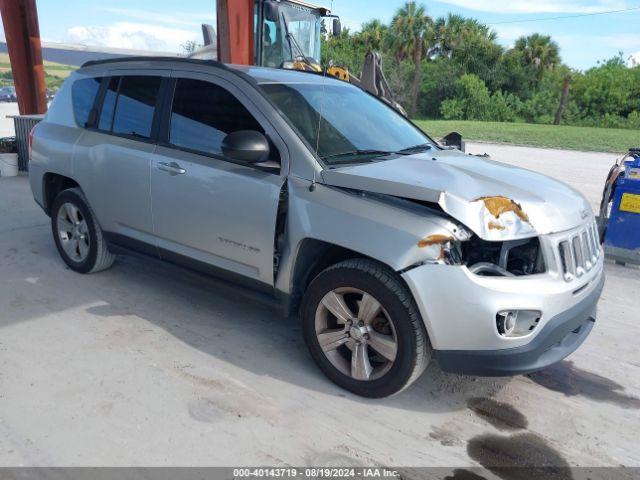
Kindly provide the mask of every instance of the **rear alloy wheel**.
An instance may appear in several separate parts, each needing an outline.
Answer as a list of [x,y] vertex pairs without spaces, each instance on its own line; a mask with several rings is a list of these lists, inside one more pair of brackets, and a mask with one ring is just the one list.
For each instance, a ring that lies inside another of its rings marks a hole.
[[100,271],[110,267],[116,257],[108,250],[105,238],[96,217],[88,203],[82,191],[78,188],[65,190],[58,194],[53,203],[51,210],[52,231],[57,248],[62,258],[71,269],[79,273],[90,273]]
[[377,398],[389,396],[398,393],[416,380],[426,367],[430,358],[431,350],[425,329],[420,315],[409,291],[397,274],[383,265],[369,259],[354,259],[345,261],[324,270],[311,282],[305,294],[301,311],[305,340],[312,356],[323,372],[338,385],[359,395]]
[[86,260],[88,256],[90,248],[90,238],[88,230],[87,222],[79,208],[70,202],[66,202],[61,205],[58,211],[56,224],[60,243],[64,251],[69,258],[75,262],[80,263]]

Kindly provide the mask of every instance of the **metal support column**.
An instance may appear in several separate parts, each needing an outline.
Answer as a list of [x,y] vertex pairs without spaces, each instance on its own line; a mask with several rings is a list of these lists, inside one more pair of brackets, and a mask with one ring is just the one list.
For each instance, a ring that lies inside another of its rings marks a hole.
[[254,64],[254,0],[217,0],[217,14],[218,56],[220,62],[247,65]]
[[46,88],[36,5],[35,0],[0,0],[0,8],[18,102],[20,114],[24,115],[45,113],[47,108]]

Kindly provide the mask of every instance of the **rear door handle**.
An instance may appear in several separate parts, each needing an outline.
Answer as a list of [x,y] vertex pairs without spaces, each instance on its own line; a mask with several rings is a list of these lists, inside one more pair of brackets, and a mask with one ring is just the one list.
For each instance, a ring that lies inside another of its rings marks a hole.
[[181,167],[175,162],[169,162],[171,163],[163,162],[158,162],[158,169],[162,171],[166,172],[173,176],[178,175],[186,174],[186,170]]

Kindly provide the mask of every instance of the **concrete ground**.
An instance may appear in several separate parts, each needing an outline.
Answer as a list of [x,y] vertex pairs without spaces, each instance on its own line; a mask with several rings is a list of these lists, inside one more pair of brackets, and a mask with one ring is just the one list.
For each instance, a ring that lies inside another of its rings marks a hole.
[[[218,283],[167,265],[133,257],[121,257],[109,271],[83,277],[66,268],[55,250],[47,217],[33,203],[25,177],[0,179],[0,465],[114,466],[349,465],[430,466],[469,468],[485,465],[640,466],[640,360],[638,356],[640,270],[607,263],[607,283],[600,304],[598,323],[584,345],[567,360],[541,373],[504,379],[469,378],[442,373],[435,362],[410,389],[388,400],[365,400],[341,390],[322,376],[308,355],[296,320],[285,319]],[[517,155],[522,165],[554,175],[585,192],[594,205],[611,160],[607,155],[569,153],[488,145],[469,145],[512,163]]]

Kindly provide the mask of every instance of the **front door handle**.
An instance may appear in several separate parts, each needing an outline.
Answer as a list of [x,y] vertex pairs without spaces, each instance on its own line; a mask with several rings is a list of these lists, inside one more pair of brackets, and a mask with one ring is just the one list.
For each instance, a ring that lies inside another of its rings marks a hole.
[[166,172],[173,176],[178,175],[186,174],[186,170],[181,167],[175,162],[165,163],[167,162],[158,162],[158,169],[162,171]]

